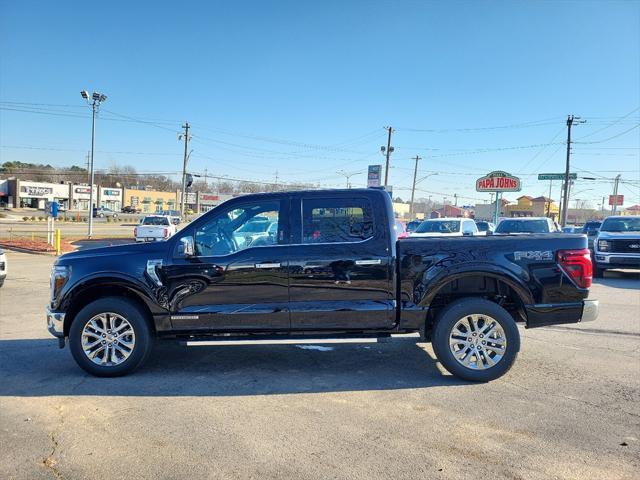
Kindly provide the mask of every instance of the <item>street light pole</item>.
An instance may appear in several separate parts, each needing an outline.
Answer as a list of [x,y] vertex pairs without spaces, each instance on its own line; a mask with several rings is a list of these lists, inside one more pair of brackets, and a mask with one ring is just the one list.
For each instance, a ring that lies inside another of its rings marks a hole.
[[94,161],[95,139],[95,124],[96,114],[102,102],[106,101],[107,96],[98,92],[93,92],[91,96],[91,102],[89,99],[89,95],[87,91],[83,90],[80,95],[92,106],[92,125],[91,148],[90,158],[89,191],[90,189],[89,198],[88,239],[91,239],[93,235],[93,210],[94,192],[93,188],[94,180]]

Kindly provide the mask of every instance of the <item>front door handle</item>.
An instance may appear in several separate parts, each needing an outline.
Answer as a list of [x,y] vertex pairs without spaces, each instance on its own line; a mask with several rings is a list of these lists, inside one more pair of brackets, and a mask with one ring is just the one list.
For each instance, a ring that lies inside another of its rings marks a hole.
[[272,262],[270,263],[256,263],[255,266],[256,269],[263,269],[276,268],[280,268],[282,263],[278,262]]

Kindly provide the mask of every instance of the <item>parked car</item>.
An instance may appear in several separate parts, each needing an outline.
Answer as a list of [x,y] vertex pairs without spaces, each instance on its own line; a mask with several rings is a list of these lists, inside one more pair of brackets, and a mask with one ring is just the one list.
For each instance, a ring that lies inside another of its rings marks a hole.
[[472,235],[478,235],[478,229],[474,220],[462,218],[439,218],[426,220],[420,224],[416,230],[410,233],[409,237],[455,236]]
[[567,226],[561,228],[562,233],[566,233],[570,234],[577,233],[581,233],[580,230],[582,230],[578,227],[571,226]]
[[141,209],[133,206],[123,206],[121,210],[122,213],[132,214],[136,214],[141,213]]
[[[524,323],[528,328],[593,320],[597,316],[598,302],[588,298],[592,265],[584,236],[550,235],[543,238],[506,236],[395,239],[392,200],[385,191],[374,189],[353,189],[263,193],[233,198],[201,216],[165,242],[123,245],[76,251],[57,258],[52,271],[50,301],[47,312],[47,326],[63,348],[67,343],[79,367],[96,376],[116,376],[129,373],[145,361],[155,337],[179,339],[188,345],[235,345],[255,341],[262,343],[384,342],[397,334],[415,334],[416,341],[430,341],[441,364],[454,375],[471,381],[488,381],[504,375],[514,363],[521,343],[516,322]],[[272,245],[237,245],[233,234],[266,212],[277,221],[277,232]]]
[[93,217],[105,218],[109,217],[115,219],[119,218],[118,217],[118,213],[111,209],[106,207],[94,207],[93,212]]
[[552,219],[545,217],[523,217],[519,218],[507,218],[500,221],[497,226],[494,233],[499,234],[523,234],[546,233],[555,233],[559,231]]
[[250,246],[258,239],[265,237],[273,236],[277,230],[277,222],[273,222],[266,218],[254,221],[250,221],[235,231],[233,235],[233,238],[237,245],[244,248]]
[[478,229],[478,233],[479,235],[483,235],[492,234],[495,230],[495,224],[491,222],[483,221],[475,221],[476,225]]
[[134,228],[134,235],[136,242],[148,242],[164,240],[168,239],[176,233],[176,226],[171,221],[170,217],[161,215],[150,215],[144,217],[138,226]]
[[405,222],[399,221],[401,220],[396,219],[394,222],[394,230],[397,238],[399,239],[403,238],[407,238],[408,234]]
[[1,288],[4,283],[8,272],[8,267],[7,258],[2,248],[0,248],[0,286]]
[[607,269],[640,269],[640,216],[610,216],[603,221],[594,243],[594,254],[595,262],[594,274],[595,278],[601,278]]
[[593,251],[593,244],[602,223],[603,222],[597,221],[587,221],[583,227],[581,233],[586,234],[588,239],[588,248]]

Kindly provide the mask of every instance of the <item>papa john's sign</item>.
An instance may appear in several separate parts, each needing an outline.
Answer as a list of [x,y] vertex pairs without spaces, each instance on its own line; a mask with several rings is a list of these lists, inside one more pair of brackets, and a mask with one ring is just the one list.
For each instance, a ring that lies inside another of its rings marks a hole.
[[519,178],[502,171],[494,171],[476,180],[476,191],[481,192],[512,192],[521,190],[521,183]]

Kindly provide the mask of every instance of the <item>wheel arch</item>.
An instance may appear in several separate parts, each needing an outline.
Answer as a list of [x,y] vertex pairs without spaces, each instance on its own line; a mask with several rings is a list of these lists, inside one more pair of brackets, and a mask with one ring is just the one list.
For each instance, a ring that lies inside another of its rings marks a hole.
[[65,314],[64,335],[68,336],[71,325],[80,311],[86,306],[96,300],[107,297],[119,297],[128,299],[137,305],[144,313],[147,321],[153,333],[156,332],[155,318],[154,314],[158,308],[156,304],[150,299],[147,293],[135,285],[120,278],[108,278],[102,277],[88,281],[77,287],[68,293],[63,301]]
[[490,268],[479,268],[475,267],[446,272],[432,281],[419,305],[428,308],[427,323],[427,331],[431,327],[439,311],[449,303],[458,299],[468,297],[480,297],[493,301],[508,310],[516,321],[527,321],[525,305],[535,303],[532,294],[524,282],[509,272],[496,267]]

